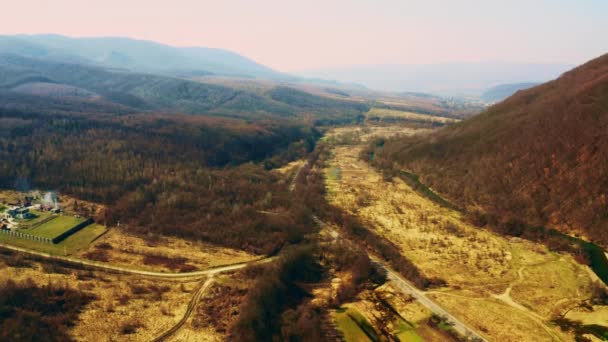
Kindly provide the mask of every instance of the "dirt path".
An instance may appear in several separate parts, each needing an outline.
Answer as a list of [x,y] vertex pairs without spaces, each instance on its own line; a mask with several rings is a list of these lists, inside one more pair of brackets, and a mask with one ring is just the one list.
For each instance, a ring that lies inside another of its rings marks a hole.
[[156,342],[165,341],[177,332],[187,321],[190,317],[200,299],[205,292],[210,286],[214,280],[213,276],[211,276],[199,286],[188,305],[187,309],[180,321],[152,341]]
[[275,259],[272,257],[264,257],[253,261],[237,263],[229,265],[215,267],[199,271],[179,273],[173,273],[146,271],[124,267],[116,266],[108,264],[75,258],[53,255],[4,244],[0,244],[0,248],[3,248],[17,252],[43,258],[49,260],[64,262],[72,265],[96,268],[97,269],[111,272],[120,273],[132,274],[157,278],[172,279],[178,279],[199,278],[230,271],[241,269],[253,264],[267,263]]
[[545,319],[543,317],[534,312],[522,305],[513,300],[510,294],[513,287],[523,282],[524,277],[523,271],[528,267],[535,267],[540,266],[556,261],[560,259],[560,257],[555,257],[554,259],[545,261],[539,263],[524,265],[519,268],[517,272],[518,278],[511,282],[504,292],[501,294],[493,294],[492,296],[506,303],[511,306],[523,311],[533,316],[539,320],[543,321]]
[[292,179],[289,186],[289,191],[292,192],[295,190],[296,182],[302,169],[307,165],[308,165],[308,161],[307,161],[297,168],[298,169]]
[[523,282],[523,270],[527,267],[525,266],[520,267],[517,272],[519,277],[514,281],[510,283],[505,292],[499,295],[494,294],[493,297],[498,299],[508,304],[509,305],[533,315],[539,319],[543,319],[539,315],[531,311],[522,305],[514,301],[510,295],[511,290],[514,286]]
[[545,323],[544,318],[526,307],[520,304],[513,299],[510,294],[513,287],[523,282],[524,278],[524,274],[523,273],[526,267],[536,266],[540,266],[544,264],[549,262],[553,262],[555,260],[550,260],[537,264],[529,265],[525,265],[519,268],[517,272],[518,278],[511,283],[503,293],[499,295],[493,294],[492,297],[500,300],[510,306],[519,310],[524,314],[542,327],[554,340],[558,341],[562,341],[561,338],[548,328]]

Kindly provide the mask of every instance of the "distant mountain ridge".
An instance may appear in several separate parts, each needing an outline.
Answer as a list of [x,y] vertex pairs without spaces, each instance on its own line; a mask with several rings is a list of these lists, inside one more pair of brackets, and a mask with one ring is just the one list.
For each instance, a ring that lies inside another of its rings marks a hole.
[[275,79],[289,79],[293,77],[276,71],[233,52],[226,50],[202,47],[175,47],[149,41],[118,37],[73,38],[50,34],[48,35],[26,35],[0,36],[0,52],[13,54],[52,61],[88,64],[96,66],[119,68],[141,72],[164,73],[162,74],[197,76],[208,74],[212,74],[243,77]]
[[492,87],[483,92],[480,97],[484,101],[493,103],[501,101],[507,98],[517,92],[517,91],[527,89],[540,84],[535,82],[530,82],[526,83],[503,84]]
[[478,96],[485,90],[498,84],[537,82],[545,82],[553,79],[574,66],[569,64],[546,64],[502,62],[459,62],[455,63],[387,65],[369,65],[323,69],[317,70],[298,72],[297,75],[305,77],[313,77],[336,80],[342,82],[361,84],[371,89],[384,91],[401,92],[420,92],[446,96]]
[[299,119],[305,116],[310,116],[316,120],[326,122],[352,121],[363,115],[370,107],[365,103],[334,99],[315,95],[285,86],[271,86],[268,90],[251,91],[175,77],[108,68],[84,64],[60,62],[0,53],[0,107],[24,110],[42,111],[79,112],[83,113],[102,112],[110,114],[119,114],[139,112],[167,112],[241,118],[260,120],[271,118],[275,120],[289,118]]

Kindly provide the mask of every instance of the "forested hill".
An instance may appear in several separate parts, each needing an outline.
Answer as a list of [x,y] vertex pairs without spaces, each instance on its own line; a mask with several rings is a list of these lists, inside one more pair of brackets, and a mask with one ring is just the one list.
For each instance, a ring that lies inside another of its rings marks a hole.
[[[120,114],[140,112],[175,112],[251,119],[280,118],[300,118],[305,115],[321,122],[344,122],[355,121],[365,113],[369,108],[366,104],[347,100],[337,100],[305,93],[295,89],[282,87],[261,94],[219,85],[214,85],[178,78],[151,74],[135,73],[123,70],[103,68],[73,63],[55,62],[9,54],[0,54],[0,107],[7,107],[30,111],[86,112],[90,111]],[[304,96],[306,101],[298,101]]]
[[[49,114],[0,109],[0,188],[14,188],[16,184],[29,184],[32,188],[57,190],[80,199],[104,204],[108,209],[95,219],[101,223],[113,226],[119,221],[131,230],[167,234],[205,240],[258,253],[270,253],[295,236],[305,221],[296,223],[287,187],[268,169],[305,156],[312,150],[319,135],[315,129],[283,120],[264,121],[249,123],[239,120],[175,114],[126,114],[121,116],[102,114]],[[259,213],[275,208],[291,212],[278,218]]]
[[420,175],[424,182],[471,211],[480,211],[485,221],[521,220],[528,224],[554,227],[569,233],[581,233],[608,246],[608,154],[608,55],[604,55],[566,73],[556,80],[518,93],[475,117],[425,137],[401,138],[386,141],[383,146],[376,149],[376,163],[387,168],[405,169]]

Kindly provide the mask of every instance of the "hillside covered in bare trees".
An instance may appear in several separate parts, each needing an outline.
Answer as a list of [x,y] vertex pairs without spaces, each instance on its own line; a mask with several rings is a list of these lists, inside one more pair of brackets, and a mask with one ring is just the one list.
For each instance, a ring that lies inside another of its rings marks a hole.
[[376,142],[369,152],[377,166],[396,172],[403,170],[419,175],[422,181],[462,207],[482,224],[515,223],[514,228],[527,225],[551,227],[570,234],[580,234],[604,245],[608,245],[608,238],[605,233],[608,228],[608,55],[604,55],[566,73],[554,81],[522,91],[473,118],[438,131],[429,136],[398,138]]

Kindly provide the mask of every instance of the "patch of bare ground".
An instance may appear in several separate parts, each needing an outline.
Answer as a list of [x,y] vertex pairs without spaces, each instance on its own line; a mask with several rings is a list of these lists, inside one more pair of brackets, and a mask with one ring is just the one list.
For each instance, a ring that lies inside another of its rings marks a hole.
[[[569,255],[552,253],[542,245],[515,238],[507,238],[467,224],[459,212],[439,206],[416,192],[400,179],[386,180],[382,175],[359,158],[363,139],[351,138],[352,144],[340,144],[337,139],[326,171],[327,189],[329,202],[357,216],[368,228],[372,229],[397,245],[404,256],[411,260],[427,277],[437,277],[447,280],[448,286],[432,296],[449,311],[486,335],[490,340],[507,341],[564,339],[571,340],[573,336],[565,335],[555,326],[549,323],[552,318],[589,299],[592,285],[598,279],[584,266],[579,264]],[[344,136],[353,131],[362,132],[363,128],[342,128],[327,136],[340,135]]]
[[31,278],[39,287],[50,283],[59,284],[92,295],[95,299],[85,306],[68,332],[75,341],[116,341],[120,340],[139,341],[149,341],[178,321],[185,311],[197,282],[181,282],[142,278],[134,276],[75,270],[52,264],[21,261],[18,265],[8,259],[14,256],[3,256],[0,260],[2,271],[0,278],[0,286],[9,279],[20,282]]
[[81,251],[78,256],[84,258],[107,262],[120,266],[132,267],[145,270],[175,272],[188,272],[217,266],[250,261],[257,257],[245,252],[195,241],[169,237],[162,237],[144,238],[129,234],[117,229],[111,229],[88,248]]

